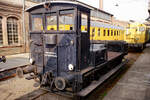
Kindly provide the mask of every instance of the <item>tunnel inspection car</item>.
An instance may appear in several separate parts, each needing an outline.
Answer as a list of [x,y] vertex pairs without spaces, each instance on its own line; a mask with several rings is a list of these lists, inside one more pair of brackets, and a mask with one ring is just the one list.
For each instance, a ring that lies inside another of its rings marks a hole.
[[[30,37],[30,49],[31,55],[30,59],[31,67],[33,67],[33,71],[35,75],[40,81],[40,86],[45,89],[51,92],[71,95],[86,96],[107,79],[113,74],[119,70],[127,61],[123,58],[127,54],[126,49],[126,45],[122,45],[113,43],[101,44],[103,43],[96,43],[90,40],[90,14],[91,8],[85,4],[80,2],[62,1],[48,1],[50,2],[45,2],[34,6],[26,10],[29,14],[30,20],[29,19],[30,31],[29,33]],[[87,27],[86,31],[82,31],[81,28],[83,25]],[[67,26],[68,25],[72,26],[66,30],[63,26]],[[115,50],[119,47],[120,49]]]

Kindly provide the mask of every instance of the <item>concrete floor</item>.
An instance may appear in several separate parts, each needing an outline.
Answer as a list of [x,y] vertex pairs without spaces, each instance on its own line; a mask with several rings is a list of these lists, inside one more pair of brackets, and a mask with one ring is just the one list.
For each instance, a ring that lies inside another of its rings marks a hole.
[[7,70],[5,69],[10,69],[16,67],[27,65],[29,64],[29,54],[27,53],[23,54],[19,54],[6,56],[6,63],[2,63],[1,61],[0,66],[0,71]]
[[[108,93],[104,98],[104,100],[150,100],[150,46],[143,51],[143,52],[137,59],[135,63],[133,65],[123,77],[116,84]],[[39,87],[34,87],[35,82],[33,81],[35,80],[25,80],[24,78],[20,79],[16,77],[16,78],[2,82],[0,82],[0,100],[12,100],[16,99],[19,100],[30,100],[36,92]],[[50,99],[51,100],[52,98],[50,94],[45,94],[45,96],[43,96],[37,99],[38,100],[46,100]],[[56,99],[52,99],[55,100],[62,100],[62,99],[61,97],[57,96]],[[95,99],[97,100],[102,100],[100,99]],[[99,95],[101,94],[97,94],[95,95]],[[65,99],[63,99],[63,100],[67,100]],[[95,100],[94,99],[90,99],[93,100]]]
[[[31,92],[39,88],[40,87],[34,87],[35,81],[33,80],[27,80],[24,78],[18,79],[20,78],[16,77],[15,78],[2,82],[0,82],[0,100],[16,100],[16,99],[29,93],[30,92]],[[25,99],[28,100],[30,99]]]
[[150,100],[150,47],[147,47],[143,52],[142,54],[136,61],[124,76],[113,88],[105,97],[104,100]]

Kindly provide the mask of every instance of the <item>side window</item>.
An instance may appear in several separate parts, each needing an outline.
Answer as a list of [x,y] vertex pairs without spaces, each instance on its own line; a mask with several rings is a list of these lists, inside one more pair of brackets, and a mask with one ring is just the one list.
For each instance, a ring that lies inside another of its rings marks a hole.
[[106,30],[104,28],[103,32],[103,36],[107,35],[106,34]]
[[100,36],[100,28],[98,28],[98,36]]
[[143,27],[139,27],[139,31],[141,32],[145,31],[145,28]]
[[114,36],[116,36],[116,29],[114,32]]
[[113,36],[113,30],[111,30],[111,36]]
[[81,32],[87,32],[88,19],[88,18],[87,14],[83,13],[81,13]]
[[117,37],[119,35],[119,31],[117,31]]
[[46,16],[46,26],[47,24],[46,29],[49,30],[57,30],[57,16],[56,15],[48,14]]
[[68,11],[60,11],[59,22],[59,30],[74,30],[74,18],[72,13],[69,13],[67,14]]
[[95,35],[95,28],[92,28],[92,37],[96,36]]
[[108,31],[108,37],[110,33],[110,32],[109,28]]
[[121,29],[119,35],[123,34],[122,33]]
[[42,15],[32,15],[32,31],[39,31],[43,30],[43,26]]

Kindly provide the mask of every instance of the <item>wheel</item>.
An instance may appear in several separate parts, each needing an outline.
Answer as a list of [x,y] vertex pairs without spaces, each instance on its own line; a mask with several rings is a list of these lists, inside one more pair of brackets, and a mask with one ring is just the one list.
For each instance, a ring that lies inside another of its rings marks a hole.
[[59,90],[64,90],[66,87],[66,83],[65,79],[61,77],[57,77],[57,79],[56,77],[54,83],[56,88]]

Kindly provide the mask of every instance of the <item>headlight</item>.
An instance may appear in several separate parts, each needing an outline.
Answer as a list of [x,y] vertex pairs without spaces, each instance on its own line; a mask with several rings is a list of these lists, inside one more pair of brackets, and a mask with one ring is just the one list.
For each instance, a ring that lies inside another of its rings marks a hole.
[[32,64],[34,63],[34,59],[32,58],[29,59],[31,65]]
[[71,64],[69,64],[68,67],[69,70],[72,71],[74,70],[74,66]]

